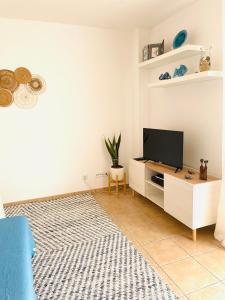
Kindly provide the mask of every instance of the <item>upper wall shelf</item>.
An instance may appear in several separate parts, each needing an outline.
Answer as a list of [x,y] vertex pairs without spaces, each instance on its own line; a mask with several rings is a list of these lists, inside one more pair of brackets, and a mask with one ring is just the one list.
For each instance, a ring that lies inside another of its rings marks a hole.
[[147,69],[151,69],[159,67],[163,65],[171,63],[181,59],[199,55],[203,52],[204,54],[205,50],[204,47],[199,45],[186,45],[176,49],[172,50],[159,56],[140,63],[139,64],[139,68]]
[[207,71],[203,72],[190,74],[180,77],[178,77],[166,80],[159,80],[156,82],[148,84],[148,87],[155,88],[166,88],[168,87],[181,85],[189,83],[199,82],[212,80],[221,79],[223,78],[223,72],[221,71]]

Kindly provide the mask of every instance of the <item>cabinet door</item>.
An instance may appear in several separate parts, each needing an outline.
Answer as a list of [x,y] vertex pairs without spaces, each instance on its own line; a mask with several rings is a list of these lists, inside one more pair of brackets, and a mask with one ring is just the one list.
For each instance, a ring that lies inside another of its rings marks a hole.
[[187,226],[193,229],[193,186],[175,177],[165,174],[164,183],[164,210],[171,215]]
[[216,180],[218,181],[214,181],[195,185],[194,190],[194,213],[193,217],[194,226],[197,228],[210,225],[215,224],[217,219],[217,212],[219,203],[221,182],[220,180]]
[[145,196],[145,165],[144,163],[139,161],[135,161],[134,159],[131,159],[129,163],[129,186],[134,190],[144,196]]

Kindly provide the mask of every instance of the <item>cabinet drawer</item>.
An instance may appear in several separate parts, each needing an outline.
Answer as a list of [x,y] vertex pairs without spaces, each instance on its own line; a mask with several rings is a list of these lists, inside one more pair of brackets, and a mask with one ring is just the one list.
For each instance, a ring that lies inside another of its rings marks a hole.
[[142,162],[131,159],[129,162],[129,186],[137,192],[144,196],[145,196],[145,164]]
[[193,228],[193,186],[181,180],[166,174],[165,175],[165,179],[164,184],[165,182],[164,193],[164,210],[171,215],[187,226],[191,228]]

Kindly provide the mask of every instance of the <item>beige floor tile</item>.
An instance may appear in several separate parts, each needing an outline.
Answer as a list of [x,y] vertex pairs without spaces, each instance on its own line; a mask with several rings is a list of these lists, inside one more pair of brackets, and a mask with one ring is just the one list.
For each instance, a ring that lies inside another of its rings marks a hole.
[[219,248],[219,242],[214,239],[213,232],[212,230],[198,230],[197,235],[197,241],[193,241],[192,238],[192,234],[191,230],[186,230],[188,231],[182,232],[183,233],[177,235],[174,238],[175,243],[177,244],[184,249],[185,249],[185,251],[194,256],[209,252]]
[[225,278],[225,249],[221,248],[205,254],[198,256],[195,257],[196,260],[202,265],[206,268],[217,277],[222,280],[224,280]]
[[188,255],[184,250],[177,245],[171,240],[169,239],[159,241],[148,244],[145,244],[144,247],[152,258],[161,266],[178,260],[186,258]]
[[168,214],[164,212],[164,214],[163,215],[159,215],[154,219],[154,223],[161,225],[174,226],[178,226],[179,228],[179,226],[183,227],[184,231],[187,227],[177,220]]
[[168,237],[173,237],[175,235],[179,234],[179,235],[183,233],[185,230],[188,231],[190,231],[180,223],[179,225],[175,225],[167,224],[169,225],[163,224],[152,223],[163,233]]
[[189,294],[188,297],[191,300],[221,300],[225,299],[225,285],[221,283],[219,283],[205,288],[193,293]]
[[137,227],[140,226],[146,227],[146,228],[151,226],[152,224],[151,220],[146,216],[143,214],[139,212],[129,212],[125,213],[112,213],[111,215],[114,220],[120,224],[125,226],[129,226],[130,229],[132,230],[132,229]]
[[173,263],[163,266],[162,268],[184,293],[189,293],[197,289],[199,289],[207,286],[208,285],[215,283],[217,280],[207,271],[192,258],[186,258],[186,259]]
[[170,286],[170,287],[176,294],[180,299],[184,299],[183,298],[187,299],[185,294],[183,292],[175,283],[166,273],[159,265],[154,262],[152,266],[154,269],[158,274],[163,281],[164,279],[164,282]]
[[136,225],[133,224],[129,226],[129,229],[125,224],[125,227],[129,230],[131,239],[137,239],[140,243],[144,245],[146,243],[153,241],[165,239],[167,236],[167,234],[166,233],[162,231],[157,227],[152,224],[148,225],[145,224],[136,226]]

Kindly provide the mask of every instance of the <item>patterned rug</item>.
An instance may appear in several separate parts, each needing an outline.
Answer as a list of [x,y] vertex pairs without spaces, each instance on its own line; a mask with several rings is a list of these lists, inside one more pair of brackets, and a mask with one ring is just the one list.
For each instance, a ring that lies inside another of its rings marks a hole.
[[104,211],[90,194],[84,194],[57,200],[17,205],[5,208],[7,216],[23,215],[28,216],[37,246],[37,253],[33,261],[34,284],[39,300],[137,300],[168,300],[178,299],[177,297],[149,265],[117,227],[112,222]]

